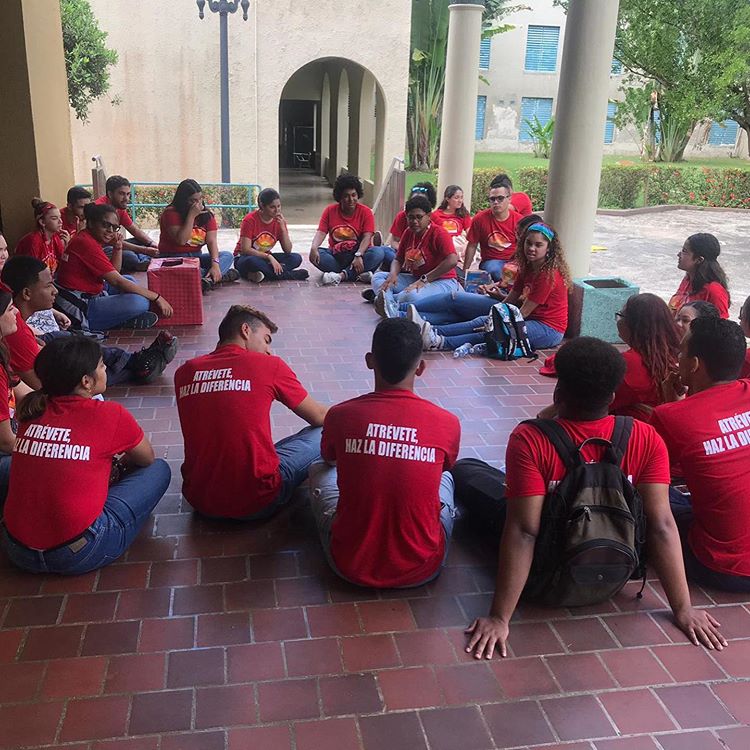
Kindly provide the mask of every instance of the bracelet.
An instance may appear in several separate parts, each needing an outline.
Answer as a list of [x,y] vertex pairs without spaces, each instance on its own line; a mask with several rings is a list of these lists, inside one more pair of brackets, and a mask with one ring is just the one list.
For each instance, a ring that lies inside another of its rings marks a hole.
[[217,259],[212,259],[212,263],[214,263],[219,264],[219,260]]
[[157,293],[156,299],[155,297],[154,300],[151,301],[155,302],[158,301],[161,297],[161,295]]

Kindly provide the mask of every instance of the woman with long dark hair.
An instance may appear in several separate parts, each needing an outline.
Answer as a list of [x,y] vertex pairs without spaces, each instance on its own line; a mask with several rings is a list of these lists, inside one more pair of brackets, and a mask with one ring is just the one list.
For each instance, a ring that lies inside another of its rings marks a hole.
[[[165,208],[160,217],[159,254],[171,257],[193,257],[199,259],[202,271],[203,292],[211,290],[216,283],[237,281],[239,273],[233,266],[233,253],[218,250],[217,236],[218,226],[214,215],[207,207],[204,200],[202,188],[194,179],[184,179],[177,187],[171,203]],[[205,245],[207,252],[202,252]]]
[[432,212],[432,221],[445,229],[452,238],[460,262],[463,262],[467,244],[466,235],[470,228],[472,220],[469,212],[464,205],[464,194],[462,188],[457,185],[448,185],[444,191],[443,200],[438,208]]
[[706,233],[697,233],[688,237],[678,255],[678,268],[686,274],[669,303],[670,309],[675,313],[688,302],[699,300],[708,301],[716,306],[722,318],[728,318],[730,301],[727,276],[718,261],[721,250],[720,243],[714,235]]
[[706,317],[719,318],[719,311],[715,305],[709,302],[701,300],[696,300],[685,304],[678,310],[675,316],[675,321],[680,337],[684,336],[690,329],[690,324],[694,319]]
[[37,356],[34,369],[43,387],[22,399],[18,411],[19,426],[11,467],[11,478],[4,514],[5,523],[0,539],[12,563],[28,571],[76,574],[88,572],[113,562],[125,552],[168,487],[171,476],[170,468],[162,459],[155,459],[152,446],[131,414],[117,402],[94,399],[106,390],[106,370],[98,343],[82,336],[52,340]]

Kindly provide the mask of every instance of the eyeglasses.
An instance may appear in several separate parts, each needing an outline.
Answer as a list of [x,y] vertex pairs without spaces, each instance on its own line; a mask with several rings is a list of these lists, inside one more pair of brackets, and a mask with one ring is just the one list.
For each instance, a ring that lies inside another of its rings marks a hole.
[[502,195],[504,196],[490,196],[489,198],[489,202],[492,203],[498,202],[499,203],[504,201],[510,199],[511,196],[507,195]]
[[615,312],[614,316],[616,320],[620,320],[624,318],[624,313],[620,312]]
[[107,221],[103,220],[99,223],[105,228],[113,232],[119,232],[121,229],[121,225],[117,224],[113,224]]

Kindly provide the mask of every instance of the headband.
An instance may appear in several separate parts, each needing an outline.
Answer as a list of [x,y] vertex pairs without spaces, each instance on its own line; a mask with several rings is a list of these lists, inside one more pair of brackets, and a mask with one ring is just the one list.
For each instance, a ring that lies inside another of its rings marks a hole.
[[45,201],[40,203],[36,205],[34,209],[35,213],[35,218],[39,218],[45,215],[49,211],[57,208],[54,204]]
[[551,228],[544,224],[540,223],[533,223],[526,231],[527,234],[533,231],[542,233],[551,243],[554,237],[554,232]]

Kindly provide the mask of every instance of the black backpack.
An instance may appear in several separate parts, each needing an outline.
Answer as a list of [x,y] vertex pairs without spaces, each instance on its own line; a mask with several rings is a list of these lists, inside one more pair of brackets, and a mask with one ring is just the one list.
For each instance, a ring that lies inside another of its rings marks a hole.
[[516,360],[523,357],[533,360],[538,358],[529,340],[525,321],[517,307],[507,303],[502,302],[492,305],[485,335],[486,353],[488,357],[508,361]]
[[[561,425],[554,420],[529,420],[524,423],[532,425],[549,439],[566,467],[566,474],[556,487],[548,491],[545,497],[539,534],[536,541],[533,562],[524,593],[525,598],[547,606],[560,607],[585,606],[605,601],[618,592],[631,577],[645,577],[645,521],[642,499],[621,468],[633,425],[632,417],[616,416],[611,441],[592,437],[577,447]],[[606,446],[600,461],[586,463],[581,456],[583,446],[594,443]]]

